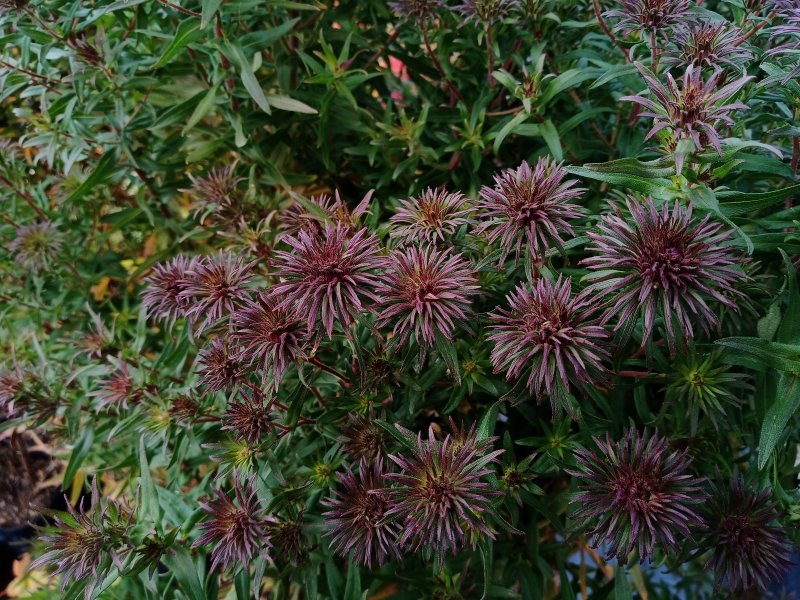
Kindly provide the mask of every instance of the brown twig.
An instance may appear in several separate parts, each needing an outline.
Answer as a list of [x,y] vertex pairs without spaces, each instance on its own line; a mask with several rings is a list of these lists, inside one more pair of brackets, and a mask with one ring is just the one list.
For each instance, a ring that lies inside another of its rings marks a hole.
[[35,211],[39,218],[45,221],[49,220],[46,214],[36,204],[32,196],[23,190],[15,187],[12,182],[2,175],[0,175],[0,182],[1,182],[13,191],[20,197]]
[[0,65],[27,75],[41,82],[43,86],[47,88],[50,91],[56,93],[62,93],[56,89],[49,85],[49,80],[47,77],[24,68],[14,65],[0,59]]
[[311,357],[307,359],[308,363],[338,378],[346,389],[352,388],[352,383],[349,378],[335,369],[323,363],[315,357]]
[[761,22],[754,27],[747,33],[738,39],[733,45],[737,47],[746,41],[754,35],[764,27],[770,21],[777,15],[778,11],[774,10]]
[[447,76],[439,60],[431,46],[427,33],[425,31],[422,36],[425,47],[435,67],[440,74],[450,90],[451,94],[463,102],[465,101],[463,97],[452,81]]
[[173,9],[184,14],[198,18],[202,18],[201,14],[190,10],[178,5],[173,3],[168,0],[159,0],[160,3]]
[[599,0],[593,0],[593,6],[596,17],[601,28],[617,48],[621,51],[626,62],[630,64],[631,61],[627,51],[612,32],[603,19]]

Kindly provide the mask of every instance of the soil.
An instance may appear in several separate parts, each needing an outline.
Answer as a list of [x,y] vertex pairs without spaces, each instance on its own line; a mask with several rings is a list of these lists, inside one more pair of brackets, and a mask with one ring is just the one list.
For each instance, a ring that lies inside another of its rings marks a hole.
[[6,437],[0,439],[0,529],[23,526],[36,517],[38,508],[49,506],[58,484],[59,463],[50,456],[43,441],[34,432],[26,431],[13,433]]

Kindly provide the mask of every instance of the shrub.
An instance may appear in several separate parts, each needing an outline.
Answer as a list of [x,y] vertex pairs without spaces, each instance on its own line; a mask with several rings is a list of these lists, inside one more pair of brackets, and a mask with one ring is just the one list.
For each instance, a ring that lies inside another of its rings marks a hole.
[[43,598],[496,598],[702,598],[779,588],[796,543],[800,315],[798,210],[800,8],[789,0],[525,0],[302,2],[279,0],[0,0],[0,159],[2,310],[0,321],[0,440],[60,463],[18,478],[41,503],[49,486],[68,498],[66,512],[39,505],[32,566],[10,588],[12,594]]

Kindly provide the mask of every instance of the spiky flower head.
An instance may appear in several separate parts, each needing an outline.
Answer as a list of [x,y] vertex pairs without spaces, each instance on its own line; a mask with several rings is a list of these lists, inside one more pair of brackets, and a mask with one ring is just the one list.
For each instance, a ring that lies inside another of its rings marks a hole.
[[676,548],[682,540],[691,539],[691,528],[702,524],[702,519],[694,507],[706,498],[702,489],[703,479],[696,478],[689,470],[691,459],[686,452],[670,451],[668,438],[644,431],[641,435],[633,426],[620,442],[612,442],[607,434],[606,439],[593,438],[597,451],[580,448],[573,450],[578,469],[567,471],[578,479],[579,491],[571,501],[575,506],[573,516],[582,526],[589,527],[596,547],[607,545],[609,558],[616,556],[624,563],[632,551],[637,550],[640,561],[651,559],[656,546],[665,551]]
[[642,317],[643,323],[642,348],[650,340],[657,316],[662,316],[668,343],[673,354],[680,331],[687,340],[694,337],[693,321],[706,332],[720,323],[716,308],[708,305],[713,301],[738,313],[736,300],[744,295],[734,288],[736,282],[747,278],[738,267],[746,259],[729,243],[733,233],[712,220],[710,214],[700,220],[693,218],[693,206],[666,202],[658,209],[650,196],[640,202],[631,196],[626,202],[630,215],[627,219],[618,214],[604,215],[595,230],[587,233],[593,245],[588,248],[595,255],[581,261],[595,272],[588,276],[599,297],[608,299],[610,305],[603,316],[603,324],[616,319],[615,331]]
[[87,309],[91,318],[91,324],[88,331],[82,332],[76,341],[79,350],[79,354],[83,354],[88,358],[101,358],[113,345],[115,330],[114,326],[109,330],[106,326],[101,316],[94,312],[87,304]]
[[683,27],[676,29],[671,40],[673,45],[667,48],[664,53],[664,63],[668,65],[680,65],[687,66],[692,65],[698,69],[706,68],[719,69],[722,64],[731,69],[741,71],[745,63],[753,58],[752,52],[740,44],[742,33],[739,28],[724,22],[704,22],[692,27]]
[[504,18],[512,8],[517,6],[519,0],[465,0],[453,9],[461,14],[467,22],[472,21],[478,23],[491,24]]
[[244,378],[247,372],[246,367],[232,351],[230,338],[220,335],[209,342],[199,352],[197,358],[198,372],[201,383],[213,392],[224,390],[230,390]]
[[112,360],[113,370],[108,377],[100,382],[99,389],[89,393],[88,395],[97,399],[97,412],[113,410],[117,413],[122,409],[128,409],[129,402],[135,404],[141,401],[143,394],[143,390],[136,383],[126,362],[119,360]]
[[321,501],[329,510],[323,514],[328,531],[325,535],[332,538],[331,545],[335,552],[343,556],[352,553],[354,561],[371,569],[374,565],[379,567],[389,559],[400,557],[397,541],[401,526],[393,520],[388,518],[389,503],[386,486],[386,474],[382,459],[378,459],[370,466],[368,462],[362,459],[356,473],[349,469],[344,473],[338,473],[337,478],[343,489],[332,488],[332,496]]
[[483,212],[480,225],[476,229],[477,233],[486,233],[489,242],[493,243],[499,240],[502,252],[499,264],[501,269],[508,254],[513,250],[518,261],[524,241],[534,260],[540,259],[551,246],[561,247],[563,243],[562,235],[572,236],[574,233],[569,221],[581,217],[583,213],[582,208],[571,201],[581,196],[584,189],[575,187],[578,182],[574,179],[565,180],[567,171],[548,157],[541,157],[533,168],[525,161],[516,169],[508,169],[494,176],[495,184],[494,188],[486,186],[481,187],[478,208]]
[[789,70],[783,78],[781,83],[785,84],[795,77],[800,73],[800,64],[795,60],[797,52],[800,48],[800,4],[795,0],[772,0],[771,7],[776,14],[776,20],[781,23],[766,30],[771,39],[778,39],[779,43],[765,52],[765,56],[788,56],[792,62],[789,66]]
[[729,491],[715,489],[707,509],[708,526],[705,544],[713,549],[705,568],[715,571],[718,586],[726,585],[732,593],[753,588],[765,589],[770,581],[779,579],[788,569],[791,563],[791,547],[785,535],[785,529],[780,525],[777,503],[768,489],[759,491],[746,487],[741,476],[737,474],[731,481]]
[[211,554],[213,571],[220,564],[224,570],[236,564],[246,565],[262,551],[271,545],[265,533],[265,519],[264,510],[258,497],[253,478],[243,482],[234,476],[234,489],[235,501],[220,489],[213,490],[218,498],[214,501],[200,502],[200,506],[210,519],[199,526],[203,532],[194,543],[194,547],[214,547]]
[[14,255],[16,263],[24,269],[36,272],[47,270],[58,259],[64,240],[64,236],[51,221],[41,221],[18,227],[15,231],[15,236],[9,246],[10,253]]
[[365,459],[369,461],[376,460],[385,452],[387,443],[385,431],[372,419],[356,413],[349,413],[340,440],[343,444],[344,451],[355,461]]
[[237,164],[233,163],[222,167],[214,167],[207,175],[195,177],[191,173],[188,177],[193,185],[189,188],[178,190],[201,200],[204,206],[211,204],[224,208],[233,208],[239,192],[237,186],[247,178],[236,176],[235,172]]
[[402,521],[402,534],[398,542],[400,546],[408,545],[413,553],[424,547],[435,549],[441,560],[448,550],[455,554],[467,545],[474,547],[484,536],[494,539],[495,533],[487,521],[495,515],[491,500],[502,493],[492,488],[486,477],[495,471],[488,466],[497,461],[503,450],[489,451],[494,438],[478,439],[474,425],[469,431],[458,430],[455,435],[447,435],[443,441],[437,441],[432,425],[428,433],[428,439],[423,441],[421,433],[417,436],[417,446],[410,456],[389,455],[390,459],[401,469],[401,473],[389,473],[385,477],[397,484],[391,491],[391,507],[386,515],[395,515]]
[[390,266],[376,290],[381,296],[381,309],[377,323],[380,328],[395,322],[393,332],[401,346],[412,335],[419,345],[433,346],[439,336],[451,340],[455,327],[465,323],[471,313],[471,299],[480,289],[474,269],[462,254],[455,254],[448,250],[441,251],[433,247],[421,248],[410,246],[394,251],[390,256]]
[[303,530],[302,514],[297,519],[285,521],[271,521],[266,524],[266,532],[274,550],[274,561],[287,561],[294,565],[299,565],[305,562],[308,555],[308,545],[307,538]]
[[46,550],[32,562],[29,568],[33,570],[46,566],[56,567],[53,574],[62,576],[61,591],[72,581],[89,580],[84,594],[87,600],[92,597],[95,589],[102,581],[103,570],[113,564],[122,569],[120,554],[129,549],[126,534],[134,516],[113,500],[105,498],[101,499],[95,478],[92,485],[91,506],[86,510],[82,499],[77,510],[67,501],[67,514],[53,516],[55,530],[39,537],[39,541],[45,545]]
[[238,356],[245,364],[258,366],[264,378],[271,374],[274,380],[274,387],[277,388],[286,369],[305,355],[308,344],[308,334],[303,322],[293,306],[281,306],[276,297],[262,292],[253,300],[248,300],[233,314],[233,328],[232,337],[238,349]]
[[297,237],[300,232],[304,231],[316,235],[323,231],[326,223],[355,229],[364,214],[368,213],[373,191],[368,192],[353,211],[342,199],[337,189],[333,198],[328,194],[322,194],[313,196],[308,199],[295,195],[292,203],[280,213],[280,225],[281,233],[278,238],[279,240],[289,236]]
[[272,294],[281,300],[281,307],[294,308],[301,314],[307,314],[307,329],[312,332],[319,321],[328,338],[332,337],[335,323],[339,323],[346,332],[360,311],[369,310],[369,303],[379,301],[375,291],[379,280],[376,272],[384,267],[386,261],[380,254],[378,239],[364,228],[354,232],[341,225],[333,226],[326,224],[324,231],[317,236],[303,230],[295,237],[284,238],[293,251],[276,251],[276,275],[282,280],[272,287]]
[[729,366],[721,362],[719,355],[712,353],[703,356],[693,350],[673,363],[665,391],[667,401],[675,403],[684,401],[688,404],[691,435],[696,435],[701,414],[708,418],[716,429],[724,421],[727,407],[736,405],[740,402],[734,390],[748,387],[744,381],[748,378],[745,374],[731,372]]
[[216,255],[207,257],[195,263],[186,271],[185,289],[180,292],[180,297],[187,301],[186,317],[192,321],[197,332],[201,333],[214,326],[224,317],[234,312],[237,304],[242,302],[247,296],[247,289],[252,275],[251,271],[256,261],[246,263],[244,257],[227,252],[220,252]]
[[473,209],[467,198],[459,192],[450,193],[443,188],[434,189],[429,187],[417,196],[401,201],[396,213],[389,219],[393,226],[389,237],[398,238],[404,243],[412,243],[416,241],[422,241],[432,244],[445,241],[446,237],[454,235],[460,227],[474,223],[471,217]]
[[[711,146],[718,154],[722,153],[722,140],[717,129],[720,125],[731,126],[735,124],[731,114],[737,109],[749,109],[744,103],[729,101],[754,77],[744,76],[719,87],[724,71],[717,69],[706,81],[703,77],[701,68],[690,64],[677,83],[670,72],[665,74],[667,85],[662,84],[655,75],[640,64],[635,63],[655,99],[638,96],[625,96],[620,100],[633,102],[646,108],[639,116],[653,119],[653,126],[646,135],[647,140],[664,130],[671,134],[672,143],[677,144],[684,140],[693,144],[695,150],[702,151]],[[681,173],[685,156],[685,152],[675,152],[676,172]]]
[[176,424],[192,424],[200,415],[199,411],[200,407],[199,403],[194,399],[187,395],[180,395],[172,400],[168,409],[169,416]]
[[507,380],[516,380],[528,371],[527,387],[540,401],[544,393],[551,397],[554,412],[560,402],[559,398],[576,386],[591,384],[601,380],[606,372],[604,363],[610,357],[604,345],[610,335],[599,325],[595,301],[586,290],[573,297],[571,279],[559,279],[555,283],[541,276],[531,285],[521,284],[506,297],[508,308],[499,308],[488,316],[491,322],[488,340],[494,343],[491,359],[495,372],[505,371]]
[[247,443],[250,447],[256,447],[268,436],[275,432],[278,427],[276,418],[274,414],[274,399],[257,388],[252,388],[248,391],[244,389],[240,391],[240,400],[228,404],[226,412],[222,419],[222,430],[228,430],[232,432],[238,441]]
[[177,256],[167,262],[156,265],[151,273],[144,281],[146,286],[142,294],[142,305],[145,309],[148,317],[163,323],[168,328],[172,328],[178,319],[186,316],[186,311],[190,304],[191,298],[186,297],[184,293],[189,284],[188,273],[194,270],[199,264],[199,259],[195,257]]
[[619,7],[603,13],[605,17],[618,20],[615,24],[615,30],[630,30],[644,32],[650,32],[668,29],[677,25],[684,24],[694,16],[689,10],[690,4],[689,0],[618,0]]
[[396,0],[388,3],[391,10],[405,20],[413,22],[417,27],[424,30],[433,26],[439,17],[439,13],[446,6],[442,0]]

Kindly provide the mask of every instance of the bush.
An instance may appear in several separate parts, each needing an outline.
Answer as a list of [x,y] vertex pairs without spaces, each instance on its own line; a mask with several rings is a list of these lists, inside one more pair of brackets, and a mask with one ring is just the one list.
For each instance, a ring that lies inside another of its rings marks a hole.
[[800,8],[790,0],[521,0],[297,2],[284,0],[4,0],[0,2],[2,133],[0,179],[3,202],[0,440],[57,463],[7,483],[37,489],[14,497],[43,499],[41,491],[57,485],[69,499],[66,512],[41,507],[31,567],[11,586],[11,594],[43,598],[435,598],[704,598],[781,588],[796,532],[800,325],[798,208]]

